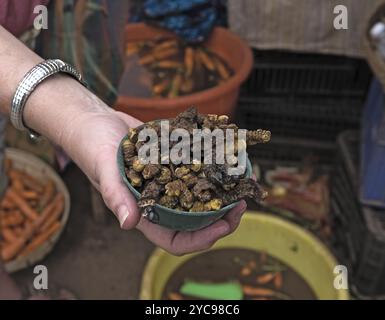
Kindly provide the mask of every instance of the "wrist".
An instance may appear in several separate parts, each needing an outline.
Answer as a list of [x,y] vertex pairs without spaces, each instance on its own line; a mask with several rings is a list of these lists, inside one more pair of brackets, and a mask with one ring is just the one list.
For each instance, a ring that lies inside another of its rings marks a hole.
[[47,138],[54,143],[63,146],[66,150],[66,145],[68,133],[75,127],[75,123],[79,123],[88,114],[106,112],[109,108],[99,99],[87,89],[74,79],[66,75],[57,74],[42,82],[34,91],[29,98],[25,106],[23,114],[23,118],[25,125]]

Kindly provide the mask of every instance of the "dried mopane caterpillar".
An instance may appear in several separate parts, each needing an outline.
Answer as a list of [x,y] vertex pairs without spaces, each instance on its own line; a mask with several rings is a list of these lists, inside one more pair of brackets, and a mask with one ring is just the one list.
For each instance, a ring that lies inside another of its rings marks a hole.
[[155,182],[157,181],[149,181],[145,186],[141,193],[141,197],[139,201],[138,202],[138,206],[142,208],[149,206],[153,206],[156,203],[160,196],[163,190],[163,186],[160,185]]
[[148,164],[146,165],[145,165],[142,171],[142,175],[144,179],[151,179],[155,177],[160,171],[161,170],[161,166],[156,164]]
[[165,190],[166,188],[165,194],[171,196],[175,196],[179,197],[183,191],[187,189],[187,187],[183,182],[183,181],[178,179],[167,183],[165,186]]
[[216,198],[214,199],[213,199],[204,204],[204,211],[214,211],[218,210],[222,207],[223,201],[220,199]]
[[180,206],[186,210],[188,210],[193,206],[194,200],[194,196],[192,192],[189,189],[185,189],[181,194],[179,198]]
[[136,156],[135,156],[131,159],[132,169],[135,171],[140,173],[141,172],[142,172],[145,166],[141,160]]
[[159,204],[166,207],[170,208],[174,208],[179,205],[179,201],[178,197],[174,196],[164,195],[159,200]]
[[181,166],[177,168],[176,168],[174,172],[174,173],[177,178],[181,178],[186,175],[190,172],[190,168],[189,168],[186,166]]
[[[139,128],[131,128],[128,133],[128,137],[122,144],[126,175],[129,181],[141,194],[138,204],[147,213],[151,211],[151,207],[157,204],[177,210],[195,212],[214,211],[244,198],[249,198],[259,202],[267,195],[257,182],[245,177],[245,173],[238,175],[230,175],[228,169],[235,164],[227,162],[220,164],[205,164],[203,151],[200,158],[193,158],[190,164],[145,164],[138,158],[138,149],[147,142],[138,140]],[[242,149],[255,144],[268,142],[271,136],[270,131],[260,129],[246,131],[246,135],[243,140],[238,139],[239,128],[234,124],[229,122],[229,118],[224,115],[204,115],[198,114],[195,108],[190,108],[170,121],[170,130],[179,128],[187,130],[190,134],[190,145],[191,151],[193,146],[192,133],[194,129],[202,129],[207,128],[211,130],[218,129],[223,130],[230,129],[234,130],[234,147],[226,145],[225,152],[231,152],[235,155]],[[143,125],[142,128],[152,128],[160,137],[161,129],[159,122],[153,121]],[[212,153],[212,159],[216,159],[216,141],[214,139]],[[170,143],[170,149],[176,144]]]
[[170,169],[164,166],[163,165],[160,169],[160,171],[157,177],[155,178],[158,183],[161,184],[166,184],[171,181],[173,177],[172,178],[172,173]]
[[197,182],[199,178],[198,177],[198,176],[192,173],[189,173],[181,178],[181,180],[185,183],[187,187],[191,189]]
[[142,184],[142,178],[136,171],[131,168],[125,168],[125,172],[127,177],[129,181],[133,187],[140,187]]
[[226,205],[233,203],[240,200],[244,198],[249,198],[257,202],[262,200],[267,197],[267,192],[263,190],[259,184],[255,181],[251,179],[241,179],[238,184],[235,185],[233,189],[225,192],[221,190],[221,199],[223,200],[223,204]]
[[135,144],[134,144],[129,140],[128,139],[123,142],[122,147],[125,163],[128,164],[130,163],[132,158],[136,155],[136,149]]

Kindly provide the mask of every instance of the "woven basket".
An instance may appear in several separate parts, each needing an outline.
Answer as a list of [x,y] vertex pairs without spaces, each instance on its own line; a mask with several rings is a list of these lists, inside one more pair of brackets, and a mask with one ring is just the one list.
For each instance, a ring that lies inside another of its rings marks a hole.
[[39,180],[51,179],[55,183],[56,189],[59,192],[64,195],[64,211],[61,218],[61,225],[58,231],[44,243],[38,247],[32,252],[24,256],[15,259],[5,264],[5,269],[9,272],[15,272],[30,266],[34,266],[47,255],[49,254],[58,240],[68,220],[70,211],[70,198],[69,193],[63,181],[50,166],[32,154],[17,149],[7,148],[5,151],[6,158],[11,159],[14,167],[25,172]]
[[371,27],[373,26],[375,22],[380,21],[381,17],[385,18],[385,4],[381,4],[375,11],[368,21],[366,29],[365,29],[363,45],[364,50],[368,63],[371,67],[372,71],[379,80],[383,88],[385,89],[385,60],[381,58],[381,56],[377,53],[376,49],[373,44],[370,40],[369,32]]

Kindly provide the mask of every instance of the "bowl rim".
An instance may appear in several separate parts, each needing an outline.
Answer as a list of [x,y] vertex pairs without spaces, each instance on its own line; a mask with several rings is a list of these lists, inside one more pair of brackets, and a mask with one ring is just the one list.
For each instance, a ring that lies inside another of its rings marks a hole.
[[[169,208],[155,203],[155,208],[161,209],[171,213],[173,213],[184,216],[197,216],[202,217],[215,215],[221,212],[228,211],[232,209],[240,203],[240,200],[230,204],[221,208],[221,209],[214,211],[194,212],[186,211],[182,211],[174,209]],[[140,198],[140,193],[131,185],[126,176],[124,169],[124,162],[122,150],[122,146],[124,141],[129,138],[127,133],[121,140],[119,144],[117,155],[117,163],[119,172],[122,179],[130,191],[136,198]],[[246,177],[251,179],[252,175],[252,166],[248,156],[247,155],[246,166]],[[144,124],[142,124],[136,128],[141,128]],[[161,121],[160,119],[156,121]]]
[[[184,104],[191,104],[191,100],[194,100],[194,103],[199,103],[218,96],[222,96],[233,90],[246,80],[251,70],[253,63],[253,54],[251,49],[243,39],[236,34],[225,28],[217,26],[215,26],[211,35],[216,34],[221,34],[237,43],[236,47],[243,51],[243,55],[242,63],[238,70],[235,70],[233,75],[225,82],[211,88],[183,96],[168,99],[156,97],[142,97],[119,95],[115,104],[117,106],[124,104],[128,102],[139,105],[144,108],[149,108],[157,110],[167,108],[172,109]],[[178,37],[173,33],[161,28],[157,28],[147,25],[144,23],[131,23],[126,25],[125,30],[126,34],[139,34],[138,30],[145,28],[151,30],[151,29],[155,30],[160,34],[169,35],[174,37]],[[125,37],[125,43],[129,42]]]

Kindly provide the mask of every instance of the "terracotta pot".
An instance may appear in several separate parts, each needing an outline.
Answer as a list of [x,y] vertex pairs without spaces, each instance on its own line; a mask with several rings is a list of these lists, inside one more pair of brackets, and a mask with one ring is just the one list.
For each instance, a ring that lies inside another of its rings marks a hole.
[[[236,35],[225,28],[215,27],[205,45],[227,62],[230,67],[234,70],[234,74],[229,80],[222,84],[212,88],[189,95],[173,98],[145,98],[130,96],[119,96],[115,105],[116,110],[124,112],[145,122],[149,120],[170,118],[175,116],[190,106],[196,106],[200,113],[207,113],[232,115],[238,98],[241,83],[247,78],[251,70],[253,63],[252,51],[245,42]],[[152,27],[142,23],[130,24],[126,26],[125,37],[126,42],[133,41],[148,40],[158,36],[165,35],[174,36],[173,34],[162,29]]]

